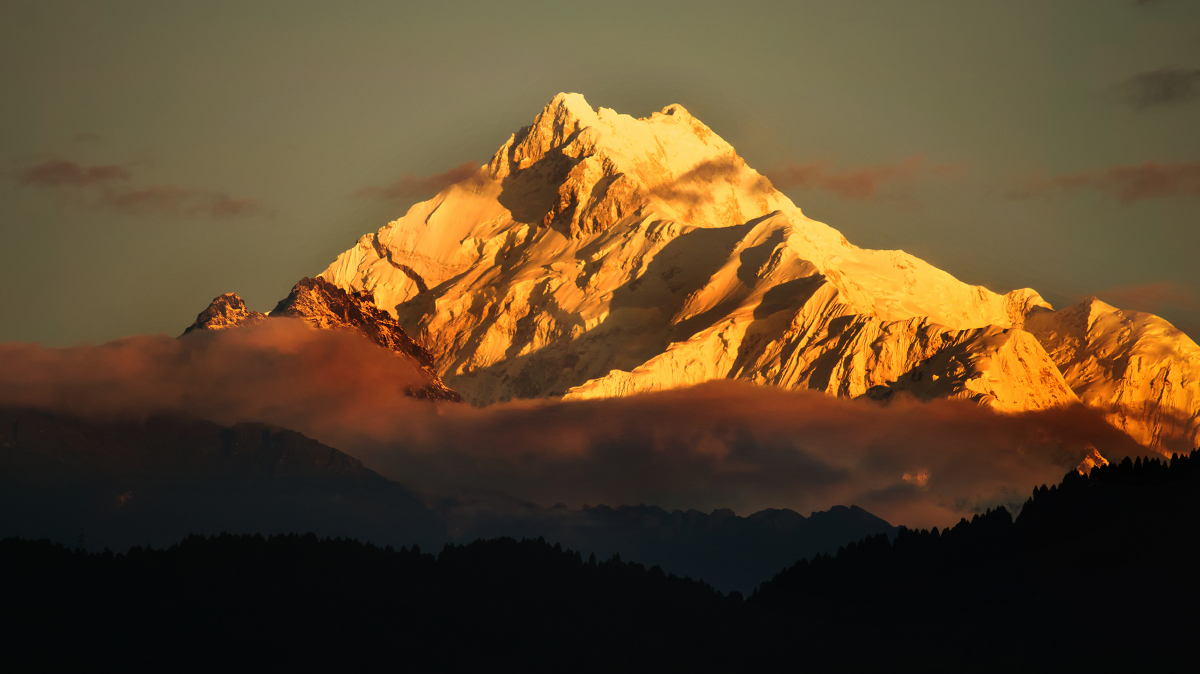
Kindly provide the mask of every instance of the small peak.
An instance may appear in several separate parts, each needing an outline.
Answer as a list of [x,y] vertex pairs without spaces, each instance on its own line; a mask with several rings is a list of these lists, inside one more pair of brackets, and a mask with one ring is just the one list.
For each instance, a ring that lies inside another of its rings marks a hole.
[[229,292],[215,297],[208,307],[198,315],[196,321],[184,331],[185,335],[196,330],[216,330],[256,323],[266,317],[262,314],[248,310],[243,299],[235,293]]
[[672,104],[665,107],[661,112],[662,115],[684,118],[690,118],[693,116],[680,104]]
[[219,304],[228,305],[245,309],[245,302],[236,292],[228,292],[220,295],[213,299],[211,304]]
[[1087,452],[1080,463],[1076,468],[1077,472],[1084,475],[1089,475],[1092,469],[1101,466],[1109,466],[1109,461],[1099,453],[1095,446],[1090,443],[1086,445]]
[[1106,312],[1116,311],[1116,308],[1100,299],[1096,295],[1091,295],[1086,297],[1077,305],[1089,313]]
[[586,100],[582,94],[577,93],[559,92],[545,107],[545,111],[564,111],[569,113],[576,118],[581,119],[595,117],[595,111]]

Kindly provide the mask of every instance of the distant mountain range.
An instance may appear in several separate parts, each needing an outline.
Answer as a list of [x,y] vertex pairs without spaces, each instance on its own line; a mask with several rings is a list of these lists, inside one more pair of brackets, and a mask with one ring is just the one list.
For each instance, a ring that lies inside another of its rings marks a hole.
[[123,551],[133,546],[165,546],[190,534],[308,532],[396,546],[416,544],[437,551],[446,543],[504,536],[542,538],[607,558],[614,554],[712,583],[720,588],[747,591],[796,560],[836,549],[840,545],[873,534],[895,535],[896,528],[861,509],[838,507],[806,517],[789,510],[767,510],[742,518],[728,510],[669,512],[652,506],[593,507],[580,510],[545,508],[503,497],[439,497],[419,495],[363,466],[359,460],[292,431],[251,422],[227,427],[184,415],[158,415],[145,420],[96,420],[37,410],[0,407],[0,537],[48,538],[72,546]]

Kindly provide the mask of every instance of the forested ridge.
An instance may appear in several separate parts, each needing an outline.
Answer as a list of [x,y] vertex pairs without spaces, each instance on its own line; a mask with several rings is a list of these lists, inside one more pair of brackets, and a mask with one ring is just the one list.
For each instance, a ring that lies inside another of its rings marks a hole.
[[748,665],[787,664],[793,668],[911,662],[925,666],[984,668],[1025,664],[1107,662],[1128,657],[1143,663],[1180,654],[1191,641],[1198,589],[1189,565],[1200,522],[1200,454],[1171,460],[1141,460],[1093,469],[1090,475],[1068,474],[1060,485],[1037,487],[1015,520],[1003,509],[983,513],[943,531],[901,530],[892,543],[882,534],[796,564],[761,585],[749,599],[618,558],[596,560],[545,541],[502,538],[446,547],[436,555],[413,548],[394,549],[310,535],[190,537],[169,548],[90,553],[40,541],[7,539],[0,543],[9,651],[21,659],[241,668],[258,665],[345,668],[375,666],[422,671],[478,667],[596,671],[618,669],[729,669]]

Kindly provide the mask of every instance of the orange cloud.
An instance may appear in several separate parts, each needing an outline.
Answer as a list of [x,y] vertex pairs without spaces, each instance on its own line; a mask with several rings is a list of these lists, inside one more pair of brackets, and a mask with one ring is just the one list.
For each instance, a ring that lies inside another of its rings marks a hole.
[[1097,294],[1098,298],[1119,308],[1155,313],[1168,306],[1194,311],[1200,308],[1195,291],[1184,285],[1170,280],[1114,288]]
[[523,401],[478,408],[460,404],[437,405],[405,396],[405,388],[421,378],[409,362],[355,335],[312,329],[300,320],[274,319],[254,326],[218,331],[197,331],[176,340],[163,335],[133,337],[98,346],[49,349],[30,344],[0,344],[0,405],[35,407],[93,416],[143,416],[173,409],[226,424],[253,419],[293,429],[360,458],[370,467],[410,487],[430,494],[502,493],[543,504],[650,503],[671,509],[731,507],[744,513],[784,506],[803,513],[854,503],[897,524],[941,526],[998,503],[1018,508],[1034,484],[1056,482],[1081,459],[1089,442],[1111,460],[1142,449],[1092,411],[1079,407],[1003,416],[962,401],[871,403],[729,381],[624,398],[572,402]]
[[1200,163],[1181,163],[1163,164],[1148,162],[1137,166],[1118,166],[1045,178],[1040,177],[1028,180],[1022,188],[1011,193],[1015,197],[1026,197],[1086,189],[1095,190],[1125,203],[1146,199],[1200,195]]
[[922,175],[944,175],[956,172],[962,167],[950,164],[929,164],[920,156],[914,156],[898,164],[869,166],[846,170],[834,170],[830,161],[823,160],[800,164],[790,164],[770,170],[764,174],[778,190],[796,189],[824,190],[849,199],[875,199],[885,186],[909,183]]
[[233,198],[224,193],[170,185],[144,187],[127,191],[106,193],[100,197],[99,203],[113,209],[131,213],[167,215],[204,215],[216,218],[229,218],[265,214],[266,210],[256,200],[245,198]]
[[132,176],[126,169],[116,165],[86,166],[67,160],[52,159],[31,166],[18,173],[17,183],[25,186],[57,189],[70,198],[71,202],[88,207],[110,209],[132,214],[152,214],[174,216],[200,215],[216,218],[228,218],[270,214],[269,210],[253,199],[232,197],[224,192],[171,185],[118,188],[114,183],[130,180]]
[[480,168],[479,164],[472,162],[466,162],[445,172],[424,176],[405,175],[396,183],[386,186],[370,186],[356,191],[353,196],[395,200],[428,197],[446,188],[469,178],[476,174]]

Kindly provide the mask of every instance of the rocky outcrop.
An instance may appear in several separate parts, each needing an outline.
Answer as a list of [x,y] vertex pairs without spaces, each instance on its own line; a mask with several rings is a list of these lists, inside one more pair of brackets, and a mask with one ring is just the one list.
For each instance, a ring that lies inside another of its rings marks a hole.
[[1077,472],[1084,475],[1088,475],[1094,467],[1109,466],[1109,461],[1099,453],[1099,451],[1093,446],[1089,445],[1087,453],[1076,469]]
[[[711,130],[677,104],[641,120],[589,105],[579,94],[560,94],[525,128],[512,136],[474,176],[417,205],[338,257],[320,276],[346,291],[370,293],[404,330],[427,346],[444,380],[475,405],[518,398],[628,395],[722,378],[741,378],[764,384],[817,389],[838,396],[964,398],[1008,412],[1096,401],[1047,349],[1026,320],[1054,312],[1036,292],[1027,288],[1002,295],[963,282],[902,251],[874,251],[853,246],[833,228],[810,219]],[[1171,430],[1143,436],[1148,445],[1159,447]]]
[[206,309],[199,314],[195,322],[185,330],[183,334],[187,334],[195,330],[216,330],[245,325],[253,324],[266,319],[267,315],[257,312],[248,310],[243,300],[235,293],[225,293],[215,298]]
[[462,402],[462,397],[443,383],[434,366],[431,354],[409,337],[391,315],[377,308],[371,295],[359,292],[347,292],[322,279],[305,278],[295,285],[287,298],[281,300],[269,315],[247,311],[244,302],[235,293],[227,293],[217,297],[184,334],[200,329],[221,329],[254,323],[269,318],[285,317],[299,318],[318,328],[353,332],[413,362],[426,375],[427,383],[418,387],[410,387],[406,393],[415,397],[441,401]]
[[288,297],[279,302],[269,316],[302,318],[318,328],[348,331],[358,333],[382,347],[412,359],[429,378],[429,383],[409,392],[416,397],[457,402],[462,402],[461,396],[444,385],[434,368],[432,355],[409,336],[391,315],[379,309],[370,295],[362,292],[347,292],[320,278],[304,278],[294,286]]

